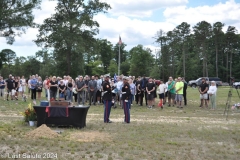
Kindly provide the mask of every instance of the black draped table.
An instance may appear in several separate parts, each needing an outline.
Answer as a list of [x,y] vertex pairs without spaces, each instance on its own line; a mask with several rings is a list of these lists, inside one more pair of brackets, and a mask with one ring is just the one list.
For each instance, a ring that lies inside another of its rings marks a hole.
[[[52,124],[60,126],[60,125],[64,125],[82,128],[86,126],[86,118],[89,107],[90,106],[74,107],[58,107],[50,106],[52,107],[42,106],[33,106],[36,112],[37,116],[37,127],[41,126],[43,124]],[[51,110],[51,114],[50,112]]]

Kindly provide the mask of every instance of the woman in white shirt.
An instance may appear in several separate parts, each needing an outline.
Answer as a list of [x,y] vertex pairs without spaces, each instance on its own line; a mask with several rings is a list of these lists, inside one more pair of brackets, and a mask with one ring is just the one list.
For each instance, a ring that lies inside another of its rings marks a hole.
[[217,90],[216,83],[215,81],[211,81],[211,87],[210,85],[209,89],[207,93],[209,94],[209,97],[211,105],[211,109],[214,110],[216,109],[216,94]]

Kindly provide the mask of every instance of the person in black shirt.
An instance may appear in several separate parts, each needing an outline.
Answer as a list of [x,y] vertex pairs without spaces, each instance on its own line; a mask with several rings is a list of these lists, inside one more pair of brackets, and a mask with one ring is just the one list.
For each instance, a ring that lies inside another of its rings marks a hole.
[[12,90],[15,88],[15,82],[12,78],[12,75],[9,75],[9,79],[6,80],[6,84],[7,94],[7,100],[8,102],[9,93],[11,96],[11,100],[13,100]]
[[59,93],[59,100],[63,100],[61,101],[65,100],[65,96],[64,93],[66,89],[66,87],[64,83],[63,84],[63,80],[60,80],[60,84],[58,85]]
[[131,92],[129,82],[128,84],[128,80],[126,77],[122,79],[124,79],[122,90],[122,101],[124,112],[125,117],[124,120],[125,123],[130,123],[130,98]]
[[111,110],[112,102],[112,92],[109,80],[109,76],[107,76],[106,75],[105,80],[103,83],[103,92],[104,94],[102,98],[104,103],[104,123],[111,123],[113,122],[109,119]]
[[149,104],[148,108],[152,109],[154,97],[154,93],[155,89],[156,88],[154,83],[153,82],[151,77],[150,76],[149,81],[146,86],[146,92],[147,94],[148,106]]
[[50,82],[50,99],[52,99],[56,100],[57,91],[58,87],[58,83],[55,76],[53,76],[51,81]]
[[69,78],[68,82],[66,88],[67,86],[67,101],[71,102],[72,104],[73,96],[73,83],[72,78]]
[[208,108],[207,102],[208,96],[207,92],[208,90],[208,84],[206,82],[205,78],[202,78],[202,84],[200,84],[199,88],[201,103],[200,107],[203,107],[204,101],[205,103],[206,108]]

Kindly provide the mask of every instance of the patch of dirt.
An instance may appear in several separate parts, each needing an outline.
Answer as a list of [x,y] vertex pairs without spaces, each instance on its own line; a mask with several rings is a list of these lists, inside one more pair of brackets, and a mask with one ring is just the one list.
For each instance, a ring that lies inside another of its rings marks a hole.
[[41,137],[46,138],[50,138],[48,139],[58,137],[58,133],[56,133],[56,132],[52,130],[44,124],[41,125],[41,126],[31,131],[26,134],[26,137],[35,138],[39,138]]
[[79,132],[70,134],[70,140],[78,141],[83,142],[90,142],[99,141],[97,142],[106,141],[111,141],[112,139],[111,137],[108,133],[104,133],[96,131],[92,131],[88,132]]

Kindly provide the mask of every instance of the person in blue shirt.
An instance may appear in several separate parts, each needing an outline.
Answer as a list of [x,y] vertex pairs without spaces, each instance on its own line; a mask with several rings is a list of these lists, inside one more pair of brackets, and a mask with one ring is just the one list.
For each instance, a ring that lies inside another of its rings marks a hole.
[[31,99],[32,99],[34,104],[36,105],[36,94],[37,82],[37,78],[36,80],[35,75],[32,75],[32,78],[30,83],[31,87]]

